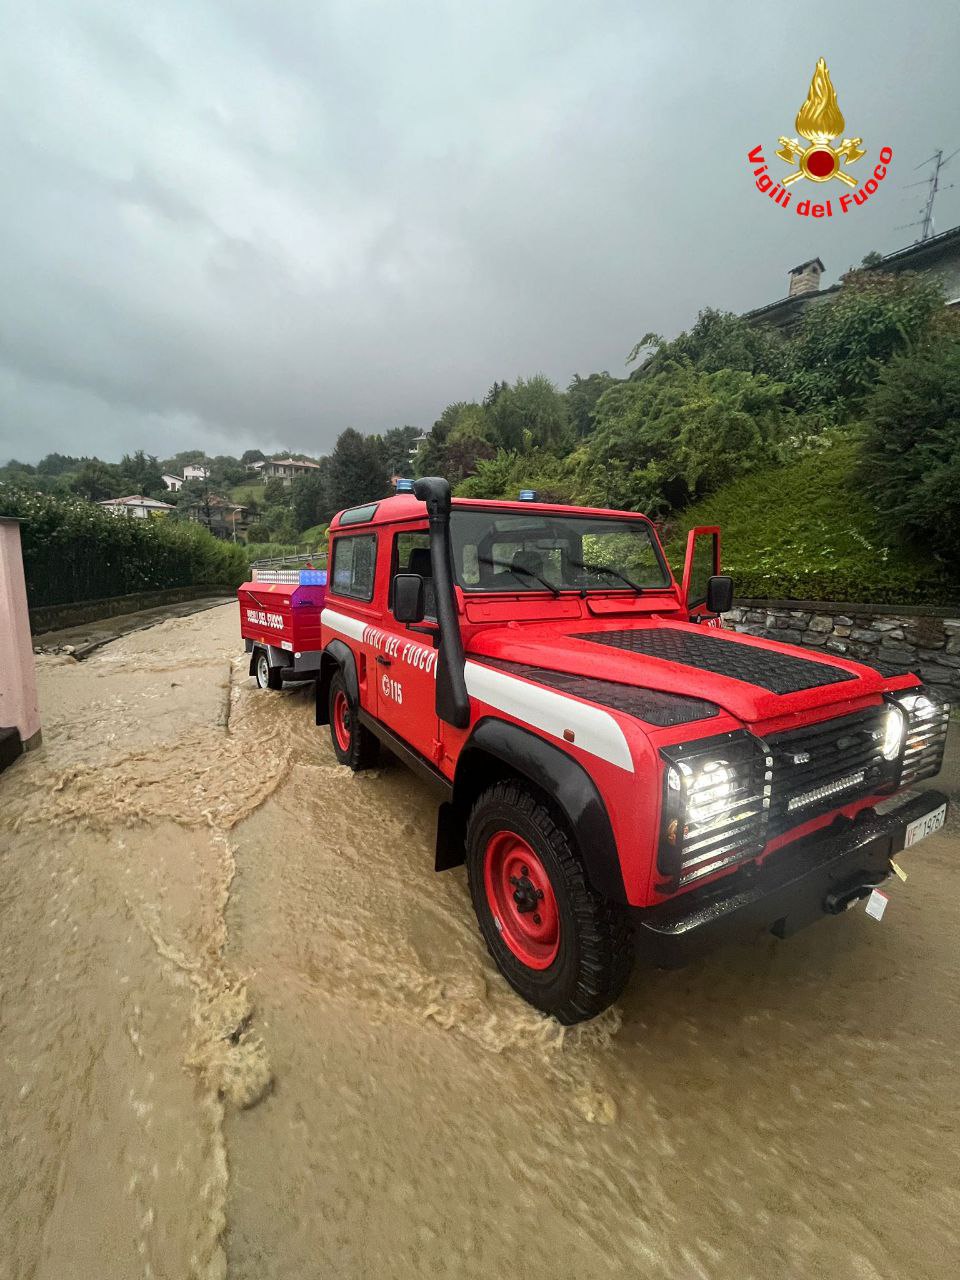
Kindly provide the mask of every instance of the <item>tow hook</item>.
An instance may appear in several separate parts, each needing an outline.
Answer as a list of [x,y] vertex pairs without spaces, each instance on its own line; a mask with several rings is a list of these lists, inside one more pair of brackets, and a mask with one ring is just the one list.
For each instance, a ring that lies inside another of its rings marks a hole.
[[856,902],[865,898],[887,878],[887,873],[858,880],[855,884],[827,893],[823,903],[825,912],[832,914],[840,914],[854,906]]

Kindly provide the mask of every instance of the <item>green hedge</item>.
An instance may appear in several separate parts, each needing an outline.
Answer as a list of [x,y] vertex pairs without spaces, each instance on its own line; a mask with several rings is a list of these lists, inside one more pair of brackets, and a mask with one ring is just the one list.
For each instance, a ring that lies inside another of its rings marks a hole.
[[21,533],[28,598],[31,607],[66,604],[159,589],[200,585],[237,586],[247,577],[247,556],[242,546],[220,540],[195,523],[178,521],[169,516],[140,519],[112,515],[90,502],[4,488],[0,493],[0,514],[21,518]]
[[684,511],[668,531],[667,554],[678,573],[683,561],[687,529],[697,525],[718,524],[722,531],[724,569],[733,576],[736,594],[742,598],[802,599],[894,604],[916,602],[948,604],[960,601],[960,583],[938,559],[898,540],[899,530],[868,500],[858,475],[862,465],[859,441],[847,435],[789,465],[762,470],[729,484],[704,501]]

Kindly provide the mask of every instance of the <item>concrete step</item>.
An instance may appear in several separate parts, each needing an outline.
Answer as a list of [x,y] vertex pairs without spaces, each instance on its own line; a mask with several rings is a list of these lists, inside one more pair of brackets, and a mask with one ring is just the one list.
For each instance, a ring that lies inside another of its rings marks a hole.
[[0,727],[0,773],[16,761],[22,753],[22,745],[19,733],[15,728],[8,729]]

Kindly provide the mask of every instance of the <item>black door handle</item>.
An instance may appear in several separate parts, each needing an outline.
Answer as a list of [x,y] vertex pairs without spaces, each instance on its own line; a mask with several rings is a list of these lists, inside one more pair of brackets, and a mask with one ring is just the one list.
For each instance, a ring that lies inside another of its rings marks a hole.
[[376,660],[377,664],[388,667],[392,665],[391,660],[381,655],[377,655]]

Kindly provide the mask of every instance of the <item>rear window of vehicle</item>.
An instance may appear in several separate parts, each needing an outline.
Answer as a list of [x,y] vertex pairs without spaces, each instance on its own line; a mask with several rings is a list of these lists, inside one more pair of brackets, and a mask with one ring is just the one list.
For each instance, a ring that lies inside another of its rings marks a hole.
[[332,593],[368,602],[373,598],[377,538],[375,534],[359,534],[334,538],[332,553],[332,562],[329,588]]

